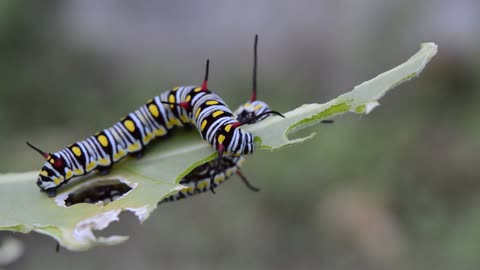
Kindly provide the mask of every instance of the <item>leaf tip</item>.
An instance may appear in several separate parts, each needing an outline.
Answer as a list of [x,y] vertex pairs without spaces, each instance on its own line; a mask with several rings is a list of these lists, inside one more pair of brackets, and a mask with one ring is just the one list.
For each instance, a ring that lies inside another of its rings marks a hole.
[[427,49],[431,50],[432,54],[433,52],[435,55],[438,50],[438,45],[436,43],[432,42],[423,42],[425,43],[421,43],[421,49]]

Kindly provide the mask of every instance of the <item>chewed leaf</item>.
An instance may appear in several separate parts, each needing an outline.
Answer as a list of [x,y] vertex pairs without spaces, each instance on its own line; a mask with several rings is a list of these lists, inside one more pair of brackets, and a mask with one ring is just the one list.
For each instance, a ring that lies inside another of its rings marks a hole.
[[[312,104],[304,105],[296,109],[285,114],[285,119],[278,117],[273,117],[266,120],[257,125],[245,128],[261,138],[261,148],[274,150],[291,144],[301,142],[313,136],[292,140],[288,139],[288,135],[294,132],[320,122],[322,120],[331,118],[347,112],[367,114],[379,105],[378,100],[385,95],[386,92],[392,89],[396,86],[419,75],[429,61],[437,53],[437,46],[433,43],[423,43],[419,51],[404,63],[392,69],[381,74],[376,77],[357,86],[350,92],[344,94],[324,104]],[[281,134],[285,136],[278,136]]]
[[[175,131],[174,135],[167,140],[162,140],[150,147],[142,160],[127,159],[116,166],[108,176],[93,175],[73,180],[59,190],[56,198],[52,199],[39,192],[35,182],[38,172],[31,172],[0,175],[0,229],[27,233],[34,231],[50,236],[58,241],[62,247],[72,250],[85,250],[97,245],[111,245],[120,243],[126,240],[126,236],[95,237],[94,231],[106,228],[112,222],[117,220],[121,211],[131,211],[142,221],[147,219],[159,201],[181,188],[177,183],[180,179],[197,166],[213,158],[215,154],[212,148],[200,138],[197,132]],[[418,76],[430,59],[436,54],[437,46],[432,43],[422,44],[422,49],[404,63],[356,87],[352,91],[342,95],[324,104],[308,104],[286,113],[284,118],[276,116],[244,128],[254,134],[262,149],[274,150],[306,140],[313,135],[297,139],[287,138],[291,133],[347,112],[368,113],[379,105],[378,100],[388,91],[401,83]]]

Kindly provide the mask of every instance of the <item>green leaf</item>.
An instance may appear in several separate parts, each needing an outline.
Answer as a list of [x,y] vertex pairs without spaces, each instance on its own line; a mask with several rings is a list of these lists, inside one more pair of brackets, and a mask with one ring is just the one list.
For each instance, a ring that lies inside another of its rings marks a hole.
[[[124,241],[128,238],[123,236],[96,237],[92,230],[101,230],[107,227],[110,222],[118,220],[118,215],[123,211],[133,211],[141,221],[146,220],[161,199],[183,187],[177,184],[180,179],[195,167],[213,158],[215,154],[212,148],[200,138],[197,132],[176,131],[172,138],[160,141],[151,147],[142,160],[125,159],[107,176],[94,175],[73,180],[59,190],[58,196],[53,199],[38,191],[35,182],[38,172],[17,173],[0,175],[0,229],[27,233],[34,231],[48,235],[54,238],[64,247],[71,250],[85,250],[97,245],[113,245]],[[260,149],[274,150],[310,139],[314,135],[290,140],[287,136],[299,130],[318,123],[323,119],[330,118],[347,112],[368,113],[378,105],[378,100],[390,89],[418,75],[437,51],[437,46],[432,43],[425,43],[417,53],[404,63],[356,87],[350,92],[344,94],[324,104],[307,104],[284,114],[286,118],[273,117],[244,129],[252,132]],[[132,189],[114,202],[91,204],[81,203],[66,207],[64,202],[69,193],[103,183],[110,184],[113,180],[128,184]]]

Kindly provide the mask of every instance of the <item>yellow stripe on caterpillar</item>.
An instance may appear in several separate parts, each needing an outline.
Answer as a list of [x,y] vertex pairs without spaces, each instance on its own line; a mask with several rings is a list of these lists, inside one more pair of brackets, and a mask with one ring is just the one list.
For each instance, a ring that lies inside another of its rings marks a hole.
[[223,144],[224,140],[225,140],[225,136],[221,134],[220,136],[219,134],[217,141],[219,142],[217,143]]
[[60,185],[59,184],[63,182],[63,180],[61,178],[55,177],[52,179],[56,186]]
[[88,171],[90,171],[94,169],[96,165],[97,165],[95,161],[91,161],[91,162],[87,164],[86,169]]
[[125,156],[127,155],[126,151],[122,149],[121,148],[118,152],[114,153],[113,158],[114,162],[118,161],[119,160]]
[[226,177],[222,174],[218,174],[220,175],[216,175],[214,179],[214,183],[219,184],[223,182],[225,178]]
[[203,131],[205,128],[208,122],[206,121],[208,120],[203,120],[202,124],[201,125],[201,130]]
[[195,118],[199,118],[198,117],[201,111],[201,107],[200,107],[196,110],[195,117]]
[[81,150],[78,146],[74,146],[73,148],[72,146],[72,151],[74,154],[75,155],[78,157],[80,157],[82,154]]
[[131,143],[128,147],[128,150],[130,153],[135,152],[141,149],[141,145],[137,142],[136,142],[132,144]]
[[101,135],[97,137],[97,139],[99,142],[103,147],[107,147],[109,143],[108,140],[105,135]]
[[212,114],[214,118],[215,116],[215,118],[218,117],[220,114],[221,116],[224,112],[225,111],[218,110]]
[[106,166],[110,165],[110,160],[105,158],[101,158],[98,160],[98,164],[102,166]]
[[161,127],[160,128],[155,130],[154,133],[156,136],[162,136],[166,134],[167,133],[165,129],[166,128]]
[[197,184],[197,188],[201,190],[205,189],[209,184],[210,182],[209,178],[208,180],[204,180],[200,182]]
[[151,114],[156,118],[159,116],[159,111],[158,107],[154,104],[150,104],[148,108]]
[[66,170],[65,177],[67,179],[69,179],[73,177],[73,172],[70,170]]
[[123,122],[124,126],[126,127],[129,132],[134,132],[135,130],[135,123],[134,125],[133,121],[129,120],[127,120]]
[[209,100],[211,101],[207,101],[206,104],[209,105],[215,105],[219,103],[218,101],[214,100]]

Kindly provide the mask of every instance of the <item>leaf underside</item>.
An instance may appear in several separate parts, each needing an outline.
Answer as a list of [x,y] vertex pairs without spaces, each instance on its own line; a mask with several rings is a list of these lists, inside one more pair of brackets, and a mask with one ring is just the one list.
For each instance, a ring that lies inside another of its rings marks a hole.
[[[95,237],[92,230],[101,230],[107,227],[109,223],[118,219],[118,215],[123,211],[133,211],[141,221],[146,220],[161,199],[181,188],[178,181],[195,167],[215,157],[214,150],[198,136],[197,132],[175,131],[175,135],[167,140],[162,140],[152,146],[145,157],[138,161],[127,158],[115,167],[108,176],[93,175],[73,180],[59,190],[59,195],[53,199],[40,192],[34,183],[39,171],[20,173],[0,174],[0,229],[26,233],[34,231],[53,237],[65,248],[77,251],[86,250],[97,245],[113,245],[124,241],[129,237],[123,236]],[[425,66],[437,52],[437,46],[433,43],[423,43],[419,51],[404,63],[357,86],[351,91],[323,104],[306,104],[284,114],[286,118],[271,117],[257,124],[245,127],[246,131],[253,132],[259,149],[275,150],[307,140],[314,135],[290,140],[288,136],[297,131],[347,112],[366,114],[379,105],[378,100],[388,91],[398,85],[419,75]],[[113,179],[128,184],[132,189],[121,198],[107,204],[93,204],[81,203],[66,207],[64,201],[69,193],[99,182]]]

